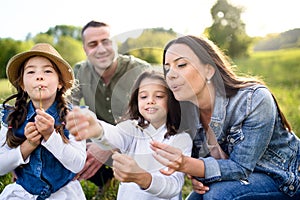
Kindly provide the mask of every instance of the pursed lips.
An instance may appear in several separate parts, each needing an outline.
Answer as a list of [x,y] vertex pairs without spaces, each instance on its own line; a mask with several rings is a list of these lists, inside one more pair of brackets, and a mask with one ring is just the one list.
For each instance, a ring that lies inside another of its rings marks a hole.
[[39,85],[33,88],[40,90],[41,89],[47,88],[43,85]]
[[179,90],[180,88],[183,84],[172,84],[171,83],[170,88],[173,92]]

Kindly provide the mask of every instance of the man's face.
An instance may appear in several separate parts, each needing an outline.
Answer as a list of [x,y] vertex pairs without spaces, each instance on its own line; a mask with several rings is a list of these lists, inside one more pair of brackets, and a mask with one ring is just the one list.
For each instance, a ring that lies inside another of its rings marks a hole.
[[113,62],[115,56],[115,52],[113,48],[112,42],[110,39],[110,28],[108,27],[89,27],[84,31],[83,36],[83,44],[86,55],[88,59],[91,63],[96,69],[96,71],[105,71]]

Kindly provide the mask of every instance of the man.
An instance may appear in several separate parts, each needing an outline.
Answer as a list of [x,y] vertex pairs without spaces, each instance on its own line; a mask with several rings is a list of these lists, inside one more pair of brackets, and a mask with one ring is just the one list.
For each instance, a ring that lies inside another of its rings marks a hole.
[[[74,67],[75,76],[79,83],[79,88],[73,92],[72,96],[74,105],[79,105],[83,97],[84,103],[95,113],[98,119],[103,120],[114,125],[125,110],[128,102],[127,97],[135,79],[145,68],[150,67],[150,64],[132,56],[119,55],[116,48],[111,39],[110,30],[110,26],[106,23],[94,21],[91,21],[83,27],[81,34],[82,34],[83,47],[87,57],[87,60],[76,64]],[[113,173],[110,167],[104,164],[111,153],[108,151],[101,150],[96,144],[88,143],[87,146],[87,160],[84,168],[78,175],[79,180],[88,179],[95,183],[101,189],[105,183],[113,177]]]

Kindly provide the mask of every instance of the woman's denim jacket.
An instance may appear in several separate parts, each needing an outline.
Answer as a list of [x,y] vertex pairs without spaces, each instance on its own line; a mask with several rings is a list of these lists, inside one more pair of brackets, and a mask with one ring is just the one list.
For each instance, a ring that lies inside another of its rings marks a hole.
[[[30,163],[20,166],[14,170],[17,176],[17,183],[19,184],[30,193],[35,195],[39,195],[39,199],[45,199],[72,180],[76,174],[67,169],[56,159],[52,153],[47,150],[44,146],[40,145],[30,154]],[[14,130],[14,133],[19,137],[24,138],[24,128],[28,122],[33,122],[36,115],[34,106],[31,101],[29,104],[26,120],[23,124],[18,130]],[[61,124],[57,110],[57,101],[45,112],[52,116],[55,120],[55,124],[57,125]],[[9,110],[5,109],[2,114],[3,114],[3,122],[7,122],[6,120]],[[69,133],[65,128],[64,133],[68,138]]]
[[207,151],[206,145],[202,142],[205,137],[204,131],[198,117],[197,110],[187,113],[191,116],[193,122],[188,122],[196,124],[196,134],[194,138],[194,149],[193,156],[203,160],[205,164],[205,178],[200,180],[207,183],[216,181],[227,180],[247,180],[247,177],[253,172],[265,173],[273,178],[281,191],[291,196],[300,188],[300,174],[299,170],[300,160],[300,141],[294,133],[287,130],[283,127],[276,103],[267,88],[261,85],[255,85],[246,88],[240,89],[234,97],[226,98],[217,94],[214,109],[209,126],[215,134],[219,144],[229,157],[228,159],[215,159],[209,156],[205,157],[203,152]]

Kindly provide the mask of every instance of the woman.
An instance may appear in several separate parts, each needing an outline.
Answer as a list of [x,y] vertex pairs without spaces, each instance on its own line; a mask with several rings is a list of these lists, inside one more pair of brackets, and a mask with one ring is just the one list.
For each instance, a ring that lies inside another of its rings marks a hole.
[[[183,36],[168,43],[164,50],[163,61],[165,76],[168,84],[177,100],[190,102],[197,108],[198,116],[189,120],[197,122],[193,125],[198,129],[194,138],[193,158],[185,156],[177,149],[156,141],[152,143],[152,148],[155,152],[154,156],[160,162],[168,167],[168,171],[160,170],[164,174],[169,175],[176,171],[181,171],[192,177],[193,191],[187,199],[258,199],[271,197],[279,199],[300,199],[300,177],[299,173],[300,153],[299,140],[281,111],[274,97],[262,82],[254,78],[238,77],[233,71],[228,61],[221,51],[211,42],[202,38],[191,36]],[[204,138],[208,145],[202,145]]]

